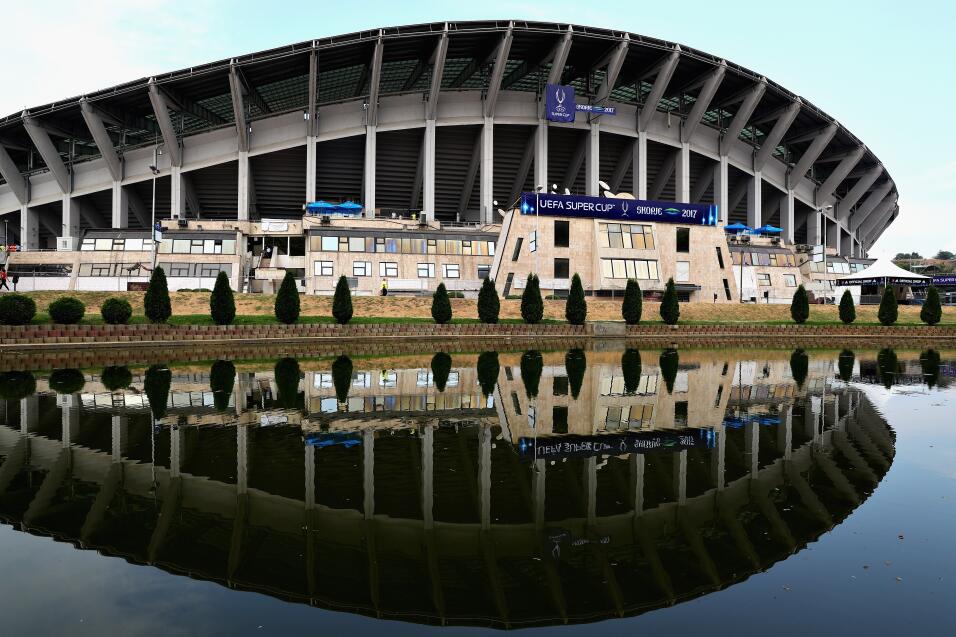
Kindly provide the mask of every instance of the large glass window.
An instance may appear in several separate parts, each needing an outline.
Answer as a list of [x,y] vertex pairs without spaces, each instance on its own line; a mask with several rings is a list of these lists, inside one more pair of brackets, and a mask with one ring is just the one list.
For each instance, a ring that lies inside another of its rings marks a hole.
[[570,278],[569,271],[569,259],[565,258],[554,258],[554,279],[566,279]]
[[339,242],[338,237],[332,236],[323,236],[321,242],[321,251],[338,251]]
[[398,262],[379,262],[380,269],[380,276],[385,277],[390,277],[394,278],[398,277]]
[[517,261],[519,256],[523,241],[523,237],[518,237],[516,241],[515,246],[512,257],[512,261]]
[[599,230],[599,243],[601,247],[608,248],[641,249],[654,249],[655,245],[651,226],[640,224],[601,224]]
[[784,274],[783,277],[786,287],[797,287],[796,280],[796,276],[792,274]]
[[605,278],[624,279],[631,278],[642,280],[659,280],[658,262],[654,260],[630,259],[601,259],[602,276]]
[[490,271],[490,265],[477,265],[477,274],[479,279],[485,279],[489,277]]
[[675,282],[690,282],[690,262],[686,261],[677,261],[676,263]]
[[676,252],[681,253],[686,253],[690,252],[690,228],[680,227],[676,229]]
[[333,276],[333,261],[314,261],[314,272],[315,276]]
[[289,256],[304,256],[305,252],[305,238],[302,236],[294,236],[289,238]]
[[451,279],[455,279],[460,278],[460,264],[442,264],[443,278]]
[[353,263],[353,276],[358,277],[366,277],[371,276],[372,272],[372,266],[371,262],[357,261]]
[[771,284],[770,273],[757,273],[757,281],[759,286],[770,286]]
[[435,274],[435,263],[418,263],[417,268],[418,278],[434,278]]
[[569,247],[570,243],[569,230],[569,221],[561,220],[554,220],[554,243],[555,247]]

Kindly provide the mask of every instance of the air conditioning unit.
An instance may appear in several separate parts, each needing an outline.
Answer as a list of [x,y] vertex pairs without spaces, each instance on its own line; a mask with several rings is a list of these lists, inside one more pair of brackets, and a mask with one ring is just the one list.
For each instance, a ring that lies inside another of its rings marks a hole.
[[320,221],[321,225],[330,225],[331,223],[331,217],[328,215],[323,215]]
[[188,227],[188,221],[184,218],[177,218],[177,223],[178,227],[183,228]]
[[57,251],[74,251],[76,248],[78,239],[71,237],[57,237]]
[[427,214],[423,212],[419,214],[419,218],[418,219],[420,228],[421,227],[428,227]]

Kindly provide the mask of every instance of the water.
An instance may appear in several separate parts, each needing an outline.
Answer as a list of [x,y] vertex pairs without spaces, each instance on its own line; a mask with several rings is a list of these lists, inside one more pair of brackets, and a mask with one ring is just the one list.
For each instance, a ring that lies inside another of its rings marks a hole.
[[5,634],[274,634],[306,630],[337,634],[468,634],[500,628],[592,635],[704,630],[711,634],[952,633],[953,574],[956,568],[956,435],[951,414],[954,357],[949,352],[662,350],[619,351],[461,353],[165,364],[0,375],[0,602]]

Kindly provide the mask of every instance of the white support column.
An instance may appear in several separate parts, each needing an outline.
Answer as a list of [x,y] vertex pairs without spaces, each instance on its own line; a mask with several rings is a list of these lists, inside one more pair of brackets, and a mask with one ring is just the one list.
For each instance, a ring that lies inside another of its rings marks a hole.
[[822,237],[821,233],[822,227],[822,213],[816,210],[812,210],[808,212],[807,223],[807,243],[811,245],[818,245],[822,243]]
[[750,472],[752,480],[757,477],[759,466],[759,426],[755,423],[748,423],[745,427],[745,456],[750,460]]
[[585,469],[584,480],[586,500],[586,518],[588,526],[593,526],[596,521],[597,479],[597,458],[593,456],[586,460]]
[[687,458],[688,454],[686,449],[681,451],[677,455],[677,461],[675,465],[675,473],[674,478],[678,504],[682,506],[686,504],[687,478]]
[[754,229],[762,225],[762,175],[758,170],[753,176],[748,184],[747,191],[747,224]]
[[[435,219],[435,201],[436,193],[435,189],[436,165],[436,123],[433,118],[425,121],[423,152],[423,184],[424,188],[423,209],[428,215],[429,219]],[[455,211],[463,213],[466,211]]]
[[544,526],[546,498],[546,472],[547,464],[544,459],[534,460],[532,480],[532,498],[533,502],[535,527],[540,529]]
[[127,417],[122,415],[115,415],[111,417],[111,444],[112,462],[117,463],[122,461],[128,442],[128,424]]
[[492,438],[490,426],[485,426],[480,430],[479,467],[480,515],[482,529],[490,529],[491,521],[491,441]]
[[424,425],[422,435],[422,507],[424,528],[428,530],[432,529],[434,525],[434,425]]
[[685,203],[690,203],[690,153],[688,141],[681,144],[675,165],[676,181],[676,198],[678,202]]
[[172,218],[184,218],[186,210],[186,189],[183,182],[182,170],[180,166],[173,165],[170,170],[171,186],[170,213]]
[[78,202],[74,202],[71,194],[67,194],[62,197],[61,237],[70,237],[75,238],[80,236],[80,218]]
[[590,196],[600,196],[598,182],[601,178],[600,171],[600,130],[598,121],[590,122],[590,127],[588,132],[589,136],[586,151],[586,194]]
[[79,431],[79,417],[80,413],[79,408],[71,404],[66,406],[62,407],[61,412],[62,436],[62,446],[65,448],[69,447],[76,438]]
[[725,427],[721,426],[715,430],[716,438],[716,447],[714,452],[717,456],[714,465],[714,480],[715,488],[719,491],[723,490],[725,486],[725,469],[726,447],[726,431]]
[[[479,179],[481,220],[484,223],[496,223],[496,210],[493,204],[494,196],[493,190],[494,178],[494,117],[485,117],[481,135]],[[513,202],[499,202],[503,209]]]
[[793,190],[789,190],[781,197],[780,210],[780,220],[782,232],[782,237],[785,243],[794,244],[794,239],[795,221],[794,217],[795,207],[795,196]]
[[534,170],[534,186],[540,185],[544,186],[546,191],[549,189],[548,176],[548,123],[544,120],[539,120],[535,135]]
[[247,493],[248,489],[248,428],[244,425],[236,425],[237,447],[237,467],[236,471],[237,481],[237,493],[240,495]]
[[316,201],[316,180],[317,158],[317,138],[311,135],[306,137],[306,203]]
[[784,413],[785,437],[783,453],[784,453],[784,458],[788,460],[792,457],[792,406],[785,408]]
[[26,435],[36,430],[39,420],[39,408],[38,404],[39,396],[36,394],[20,399],[20,418],[21,434]]
[[170,478],[176,478],[181,476],[181,448],[182,444],[183,430],[178,427],[171,427],[169,431],[170,433]]
[[839,252],[841,244],[841,229],[839,223],[828,223],[827,243],[828,247],[836,249]]
[[375,125],[367,125],[366,130],[365,159],[364,172],[364,199],[363,204],[366,218],[375,218],[375,192],[376,170],[376,141],[377,133]]
[[725,225],[729,223],[729,185],[728,181],[729,175],[729,170],[728,157],[725,155],[720,155],[718,163],[715,168],[714,191],[716,205],[718,206],[718,212],[720,219],[720,223]]
[[237,204],[238,220],[243,221],[249,220],[250,214],[250,200],[251,186],[250,163],[248,151],[239,151],[238,155]]
[[647,196],[647,164],[648,160],[647,147],[647,135],[645,131],[640,131],[635,146],[634,166],[632,170],[635,184],[633,193],[639,200],[646,200]]
[[127,192],[119,181],[113,181],[112,186],[111,221],[111,227],[116,228],[128,228],[129,224],[129,214],[130,208],[129,197]]
[[304,447],[304,466],[305,482],[304,486],[305,500],[304,498],[306,508],[311,510],[315,508],[316,502],[315,477],[315,453],[316,449],[313,445],[307,444]]
[[633,512],[635,517],[641,516],[644,508],[644,484],[645,458],[642,454],[636,453],[632,453],[631,458],[632,480],[634,492]]
[[22,205],[20,215],[20,246],[27,250],[34,250],[39,249],[40,245],[39,240],[39,224],[40,222],[38,210],[26,205]]
[[371,429],[365,429],[362,434],[363,442],[363,490],[364,496],[363,503],[364,519],[371,520],[374,516],[374,503],[375,499],[374,488],[374,431]]

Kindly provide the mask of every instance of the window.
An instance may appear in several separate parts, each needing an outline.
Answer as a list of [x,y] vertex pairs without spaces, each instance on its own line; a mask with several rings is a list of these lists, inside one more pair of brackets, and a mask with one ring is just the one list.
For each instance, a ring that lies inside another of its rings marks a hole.
[[611,248],[638,249],[654,249],[655,245],[651,226],[635,224],[601,224],[599,230],[599,241],[600,247]]
[[515,246],[512,257],[512,261],[517,261],[519,256],[523,241],[523,237],[518,237]]
[[726,297],[726,300],[730,301],[732,297],[731,292],[729,287],[729,283],[728,279],[724,278],[723,280],[723,284]]
[[720,269],[724,269],[725,267],[724,261],[720,245],[716,247],[716,252],[718,264]]
[[338,237],[330,236],[322,236],[321,239],[321,251],[338,251],[338,246],[339,244]]
[[687,261],[676,261],[676,271],[675,282],[690,282],[690,263]]
[[552,396],[567,396],[569,391],[569,381],[568,376],[555,376],[553,379],[553,387]]
[[371,262],[357,261],[353,263],[353,276],[358,277],[366,277],[371,276],[372,272],[372,266]]
[[792,274],[784,274],[783,276],[784,282],[787,287],[796,287],[797,283],[796,282],[796,276]]
[[349,252],[365,252],[365,237],[348,237],[348,248]]
[[435,274],[435,263],[418,263],[417,269],[418,277],[421,278],[434,278]]
[[676,251],[679,253],[690,253],[690,228],[676,228]]
[[333,276],[333,261],[314,261],[314,276]]
[[554,279],[569,279],[569,259],[565,258],[554,258]]
[[173,247],[172,252],[175,254],[188,254],[190,250],[190,241],[186,239],[174,239],[173,242]]
[[554,223],[554,243],[555,247],[569,247],[570,242],[569,235],[569,221],[556,220]]
[[658,262],[654,260],[630,259],[601,259],[602,276],[605,278],[620,279],[633,278],[643,280],[659,280]]
[[289,248],[289,256],[305,256],[305,239],[302,235],[297,237],[290,237]]
[[770,274],[766,273],[757,273],[757,281],[759,286],[770,286],[771,284]]
[[380,276],[385,277],[398,277],[398,262],[379,262],[380,269]]
[[566,434],[568,431],[568,406],[554,406],[552,410],[552,433],[561,434]]
[[537,251],[537,231],[532,231],[529,236],[529,251],[533,253]]
[[460,264],[442,264],[443,278],[450,279],[454,278],[455,279],[460,278]]
[[490,272],[490,265],[478,265],[477,269],[478,279],[488,279]]

